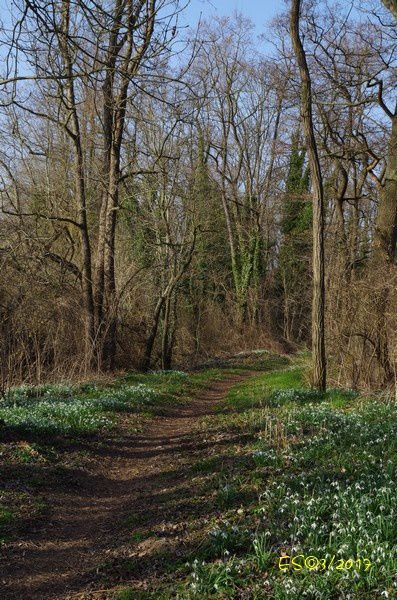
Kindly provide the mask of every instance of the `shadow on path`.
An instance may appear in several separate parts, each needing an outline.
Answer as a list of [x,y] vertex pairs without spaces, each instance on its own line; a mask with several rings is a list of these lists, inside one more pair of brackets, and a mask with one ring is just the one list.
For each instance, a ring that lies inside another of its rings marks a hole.
[[[192,466],[203,458],[216,445],[220,468],[227,468],[227,456],[222,457],[222,445],[230,444],[230,440],[207,441],[204,434],[196,432],[198,418],[214,413],[217,404],[232,386],[252,373],[248,373],[213,383],[210,389],[198,393],[189,403],[153,419],[143,435],[126,434],[117,440],[107,439],[103,446],[94,449],[89,472],[77,469],[68,471],[68,481],[49,481],[50,517],[36,529],[32,529],[20,539],[7,545],[1,552],[0,573],[0,598],[7,600],[37,600],[79,598],[90,598],[89,590],[97,587],[104,569],[116,581],[128,577],[138,579],[157,567],[151,556],[172,554],[177,558],[184,545],[185,520],[189,516],[198,519],[210,511],[209,500],[194,493],[192,480],[197,475]],[[133,534],[143,525],[153,531],[153,537],[140,543],[134,541]]]

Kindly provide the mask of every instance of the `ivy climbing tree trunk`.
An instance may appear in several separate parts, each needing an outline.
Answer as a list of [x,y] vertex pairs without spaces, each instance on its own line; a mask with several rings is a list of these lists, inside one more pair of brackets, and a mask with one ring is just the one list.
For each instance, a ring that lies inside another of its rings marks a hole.
[[299,29],[300,22],[301,0],[292,0],[290,19],[290,29],[292,42],[299,68],[301,83],[301,110],[303,127],[309,159],[313,193],[313,289],[312,312],[312,341],[313,363],[313,386],[320,390],[326,390],[325,320],[325,294],[324,259],[324,192],[322,175],[313,123],[312,92],[311,78]]

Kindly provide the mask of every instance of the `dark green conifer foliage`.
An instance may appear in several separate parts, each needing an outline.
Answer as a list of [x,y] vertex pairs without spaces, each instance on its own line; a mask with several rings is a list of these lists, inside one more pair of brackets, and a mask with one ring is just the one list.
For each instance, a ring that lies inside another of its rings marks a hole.
[[298,343],[307,340],[309,335],[309,324],[308,315],[310,315],[310,266],[312,217],[312,205],[309,199],[309,192],[310,178],[309,169],[306,165],[306,150],[299,147],[299,132],[293,137],[288,174],[285,187],[285,197],[283,205],[281,226],[283,235],[283,241],[280,253],[280,276],[284,295],[283,310],[283,328],[285,337],[289,341]]
[[200,133],[195,151],[195,161],[190,186],[190,205],[194,220],[199,227],[195,250],[190,271],[190,277],[184,281],[181,285],[185,299],[189,307],[192,320],[192,332],[195,342],[195,352],[199,352],[201,348],[201,326],[202,314],[210,303],[223,304],[225,300],[225,290],[228,285],[229,256],[227,249],[227,240],[225,220],[221,205],[218,189],[210,174],[205,136]]
[[193,272],[196,285],[200,282],[207,293],[217,292],[213,289],[214,278],[219,281],[226,276],[228,266],[228,259],[225,221],[219,197],[219,191],[210,174],[207,152],[204,137],[200,135],[197,144],[197,156],[191,188],[191,203],[195,221],[200,225],[200,231],[197,238]]

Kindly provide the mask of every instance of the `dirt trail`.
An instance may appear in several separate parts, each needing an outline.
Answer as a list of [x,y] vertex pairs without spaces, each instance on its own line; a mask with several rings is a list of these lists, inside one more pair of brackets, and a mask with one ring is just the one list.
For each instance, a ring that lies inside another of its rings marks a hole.
[[[188,403],[152,420],[143,435],[125,435],[119,439],[109,438],[93,455],[89,470],[76,469],[70,486],[65,486],[49,498],[51,517],[35,531],[31,531],[17,542],[9,544],[0,566],[0,597],[5,600],[87,599],[101,596],[90,591],[98,587],[101,575],[101,565],[112,565],[112,582],[126,578],[121,571],[129,564],[130,579],[136,582],[143,581],[154,564],[150,559],[151,554],[164,550],[173,551],[184,540],[184,515],[194,500],[194,492],[189,483],[190,465],[202,456],[207,456],[209,443],[203,434],[195,433],[198,418],[212,413],[216,405],[233,385],[252,373],[248,373],[213,383],[209,389],[198,394]],[[156,531],[156,535],[140,542],[138,536],[133,534],[142,522]],[[132,522],[127,528],[127,517]]]

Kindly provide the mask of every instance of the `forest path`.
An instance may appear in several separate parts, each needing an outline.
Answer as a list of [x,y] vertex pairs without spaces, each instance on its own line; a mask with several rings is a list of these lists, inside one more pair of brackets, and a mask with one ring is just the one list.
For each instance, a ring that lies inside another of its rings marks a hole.
[[[0,597],[5,600],[25,600],[113,598],[113,593],[95,591],[99,587],[114,587],[115,583],[133,581],[135,585],[144,584],[145,578],[157,571],[156,560],[152,560],[153,555],[165,553],[176,558],[181,555],[178,549],[190,543],[186,529],[186,518],[190,511],[203,513],[206,507],[198,505],[191,482],[191,466],[210,452],[214,442],[205,439],[205,432],[196,430],[198,419],[214,413],[216,406],[236,383],[254,374],[247,372],[211,383],[209,388],[199,392],[185,404],[178,404],[150,422],[142,435],[127,433],[133,416],[127,418],[120,437],[105,439],[103,444],[93,450],[88,470],[75,468],[69,485],[64,485],[46,498],[51,508],[51,515],[48,521],[8,546],[0,569]],[[142,538],[139,531],[142,525],[153,532],[152,536]],[[112,584],[103,586],[104,571]]]

